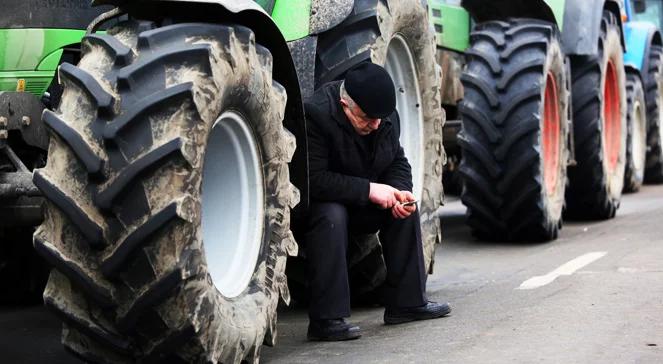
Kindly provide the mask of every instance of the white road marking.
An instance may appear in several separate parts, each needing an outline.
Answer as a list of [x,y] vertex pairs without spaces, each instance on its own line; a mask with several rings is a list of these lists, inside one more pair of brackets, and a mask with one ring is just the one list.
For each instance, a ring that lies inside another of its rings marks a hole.
[[535,289],[551,283],[560,276],[567,276],[572,274],[578,270],[605,256],[608,252],[591,252],[578,257],[564,264],[546,275],[533,277],[525,281],[516,289],[523,290]]

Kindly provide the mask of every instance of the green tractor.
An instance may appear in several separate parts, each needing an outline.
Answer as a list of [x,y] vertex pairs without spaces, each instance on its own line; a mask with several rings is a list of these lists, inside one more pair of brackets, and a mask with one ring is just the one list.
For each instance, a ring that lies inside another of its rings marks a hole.
[[0,299],[1,303],[21,303],[40,299],[48,270],[32,249],[32,229],[41,222],[43,200],[39,191],[32,182],[32,170],[45,165],[49,139],[46,127],[40,118],[44,108],[50,109],[57,105],[61,89],[55,76],[58,65],[64,61],[75,62],[79,54],[79,43],[85,32],[85,27],[104,9],[92,9],[88,2],[68,2],[67,7],[57,2],[44,2],[37,7],[35,1],[8,0],[3,2],[3,14],[0,18],[0,284],[3,292]]
[[569,1],[561,0],[500,0],[492,1],[470,0],[433,0],[431,7],[433,22],[442,36],[438,38],[440,65],[448,71],[443,84],[443,102],[449,121],[445,133],[445,146],[450,156],[449,172],[456,172],[462,182],[461,200],[467,207],[467,222],[477,238],[489,240],[546,241],[555,239],[562,225],[562,216],[580,219],[607,219],[615,216],[624,185],[627,127],[626,79],[622,17],[624,3],[613,0]]
[[[302,100],[323,83],[341,78],[348,69],[363,61],[384,64],[396,84],[402,144],[413,168],[414,193],[419,197],[426,262],[432,268],[434,246],[440,239],[439,221],[435,213],[442,201],[443,115],[440,105],[439,70],[435,62],[435,42],[425,2],[417,0],[278,0],[140,1],[109,0],[96,2],[114,7],[89,26],[90,33],[83,38],[79,64],[62,63],[58,72],[64,88],[58,108],[44,112],[43,119],[51,134],[47,164],[34,172],[33,181],[46,198],[45,219],[34,235],[34,248],[54,267],[44,293],[44,303],[63,319],[63,345],[82,359],[92,362],[258,362],[262,343],[273,345],[276,339],[276,309],[280,298],[287,303],[290,299],[285,270],[287,258],[298,254],[296,233],[308,206],[306,125]],[[349,259],[374,287],[379,283],[379,244],[363,245]],[[118,22],[104,33],[94,32],[107,21]]]

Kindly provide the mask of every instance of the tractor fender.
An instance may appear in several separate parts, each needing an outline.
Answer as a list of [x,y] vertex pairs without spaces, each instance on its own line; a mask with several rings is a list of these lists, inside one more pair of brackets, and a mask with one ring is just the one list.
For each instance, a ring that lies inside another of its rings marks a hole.
[[251,0],[92,0],[93,6],[102,5],[111,5],[119,7],[127,8],[135,3],[160,2],[170,2],[193,3],[207,3],[221,5],[227,10],[233,13],[238,13],[247,10],[256,10],[264,12],[260,6],[255,2]]
[[509,18],[529,18],[542,20],[557,24],[553,11],[547,3],[543,0],[496,0],[492,1],[480,0],[462,0],[461,6],[466,9],[475,20],[480,23],[482,22],[496,20],[505,20]]
[[634,67],[641,72],[647,69],[646,66],[652,44],[661,44],[661,34],[655,25],[651,23],[642,21],[627,22],[624,26],[624,35],[626,40],[627,48],[624,58],[625,64]]
[[621,0],[583,0],[581,1],[566,1],[562,37],[563,49],[566,55],[584,55],[589,56],[598,54],[598,44],[597,39],[599,38],[601,21],[603,16],[603,11],[608,10],[614,14],[622,31],[622,45],[626,50],[621,14]]
[[258,4],[251,0],[95,0],[96,5],[102,4],[113,5],[121,7],[129,13],[143,19],[150,19],[156,16],[189,19],[204,22],[217,23],[230,21],[247,27],[254,31],[256,42],[269,49],[273,57],[273,79],[281,84],[287,91],[287,100],[284,121],[285,127],[296,136],[298,145],[290,165],[290,180],[300,191],[300,204],[293,210],[294,218],[301,216],[308,206],[308,153],[303,103],[298,77],[294,62],[287,43],[279,29],[270,16]]

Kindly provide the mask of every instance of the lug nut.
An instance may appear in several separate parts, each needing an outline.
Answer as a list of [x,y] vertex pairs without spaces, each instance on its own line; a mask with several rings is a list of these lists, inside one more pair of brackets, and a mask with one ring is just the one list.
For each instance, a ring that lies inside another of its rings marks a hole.
[[5,129],[0,129],[0,140],[4,140],[8,139],[8,131]]
[[31,122],[31,118],[28,116],[23,116],[21,120],[22,125],[25,126],[29,126]]
[[6,128],[8,124],[8,121],[6,117],[0,117],[0,128]]

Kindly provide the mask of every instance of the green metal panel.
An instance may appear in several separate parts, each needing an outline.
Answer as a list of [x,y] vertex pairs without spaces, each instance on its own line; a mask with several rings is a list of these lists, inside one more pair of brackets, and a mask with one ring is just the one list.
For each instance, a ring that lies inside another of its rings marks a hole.
[[23,71],[36,69],[46,56],[67,45],[79,43],[81,39],[85,34],[85,30],[51,29],[0,29],[0,71]]
[[22,91],[29,92],[40,97],[48,88],[54,76],[63,52],[62,48],[69,45],[78,43],[85,34],[85,30],[53,29],[0,29],[0,91]]
[[563,29],[564,14],[565,4],[566,0],[544,0],[547,4],[552,10],[557,22],[558,27],[561,33]]
[[282,33],[287,42],[303,38],[309,35],[309,28],[311,5],[311,0],[275,0],[274,7],[272,13],[272,17]]
[[437,44],[438,46],[462,52],[469,47],[469,39],[471,23],[469,13],[456,2],[449,0],[431,0],[429,3],[429,14],[430,20],[435,29]]
[[45,71],[54,70],[58,67],[59,64],[64,51],[63,49],[58,49],[45,57],[38,66],[37,70],[41,71]]
[[[0,91],[8,91],[12,92],[19,91],[23,91],[31,93],[38,97],[42,95],[48,88],[55,75],[55,70],[50,71],[22,71],[0,72]],[[21,88],[18,87],[22,84]]]

